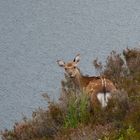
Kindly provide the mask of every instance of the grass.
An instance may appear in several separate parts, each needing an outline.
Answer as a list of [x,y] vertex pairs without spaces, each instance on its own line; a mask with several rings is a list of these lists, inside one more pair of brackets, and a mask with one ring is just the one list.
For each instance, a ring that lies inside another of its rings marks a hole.
[[[110,101],[106,109],[94,108],[94,112],[90,112],[90,106],[89,97],[85,94],[76,89],[71,80],[66,75],[64,80],[61,81],[62,87],[62,92],[60,97],[59,102],[51,101],[46,94],[43,98],[47,99],[48,104],[48,108],[46,110],[40,108],[33,112],[32,119],[24,118],[21,122],[15,123],[12,130],[4,130],[1,132],[2,140],[69,140],[67,139],[76,140],[78,139],[83,140],[99,140],[97,139],[106,140],[140,140],[140,49],[126,49],[122,54],[118,54],[113,51],[108,57],[106,62],[105,69],[102,69],[102,74],[113,81],[116,85],[120,93],[118,94],[120,98],[115,99]],[[100,67],[103,68],[103,66]]]
[[76,94],[75,93],[71,93],[71,95],[68,101],[67,112],[67,113],[64,119],[64,127],[66,128],[70,127],[71,128],[75,128],[77,127],[79,123],[86,123],[89,118],[90,114],[89,113],[88,107],[89,101],[89,97],[84,93],[82,93],[76,96]]

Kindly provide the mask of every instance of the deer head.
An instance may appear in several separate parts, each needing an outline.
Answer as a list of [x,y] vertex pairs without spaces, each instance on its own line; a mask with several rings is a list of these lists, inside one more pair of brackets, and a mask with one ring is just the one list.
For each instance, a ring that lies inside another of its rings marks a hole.
[[80,54],[77,54],[75,58],[74,57],[73,61],[70,61],[66,63],[62,60],[57,60],[57,62],[59,66],[64,68],[66,73],[68,74],[68,76],[72,77],[70,78],[75,78],[76,76],[79,72],[78,68],[77,67],[78,62],[79,64],[80,58]]

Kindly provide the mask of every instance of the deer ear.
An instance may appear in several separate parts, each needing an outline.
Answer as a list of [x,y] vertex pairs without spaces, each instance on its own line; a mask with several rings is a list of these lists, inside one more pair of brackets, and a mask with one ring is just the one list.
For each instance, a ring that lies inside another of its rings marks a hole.
[[80,54],[77,54],[73,61],[74,62],[78,63],[80,60]]
[[60,67],[64,67],[65,63],[63,60],[57,60],[57,62]]

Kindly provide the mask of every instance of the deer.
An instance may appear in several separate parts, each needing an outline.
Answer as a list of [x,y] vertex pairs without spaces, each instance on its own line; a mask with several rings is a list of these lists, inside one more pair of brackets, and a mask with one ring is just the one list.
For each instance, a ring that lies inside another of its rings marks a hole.
[[80,61],[80,54],[77,54],[73,60],[66,63],[62,60],[57,60],[58,65],[64,69],[66,73],[72,80],[75,85],[80,91],[84,91],[86,93],[90,96],[91,103],[93,106],[97,106],[95,105],[100,104],[102,108],[105,108],[107,106],[108,102],[113,96],[113,95],[117,89],[116,88],[112,81],[104,77],[100,76],[85,76],[82,74],[81,73],[79,67],[78,69],[78,64]]

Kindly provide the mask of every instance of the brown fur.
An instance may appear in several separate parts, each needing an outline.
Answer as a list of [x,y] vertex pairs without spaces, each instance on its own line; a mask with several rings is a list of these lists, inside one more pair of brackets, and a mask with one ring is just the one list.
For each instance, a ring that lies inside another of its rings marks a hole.
[[94,105],[95,104],[98,102],[97,95],[99,93],[104,93],[105,95],[105,92],[111,92],[109,93],[113,94],[115,90],[116,92],[116,87],[114,85],[112,81],[106,78],[91,76],[93,77],[84,76],[81,74],[79,68],[78,69],[77,64],[79,61],[79,55],[77,55],[74,60],[75,61],[71,61],[65,64],[66,63],[61,60],[57,61],[59,65],[59,66],[64,67],[64,68],[66,72],[72,79],[77,88],[78,88],[83,91],[84,91],[91,96],[91,99]]

